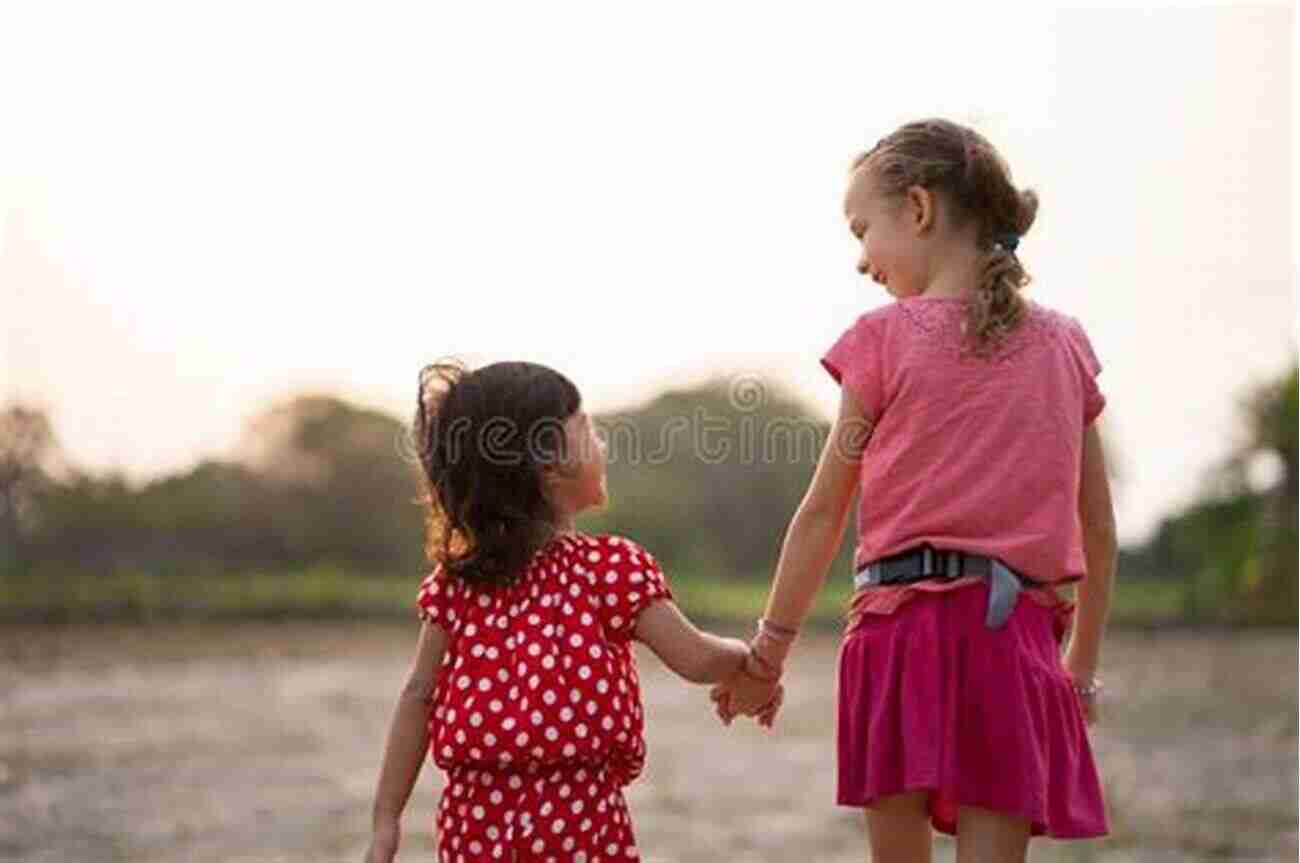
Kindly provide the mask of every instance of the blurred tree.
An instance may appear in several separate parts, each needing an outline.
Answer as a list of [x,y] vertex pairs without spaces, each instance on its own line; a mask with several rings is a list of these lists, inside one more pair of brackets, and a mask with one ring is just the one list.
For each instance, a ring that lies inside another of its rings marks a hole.
[[63,465],[62,453],[50,422],[42,410],[19,404],[10,404],[0,411],[0,570],[24,564],[26,539],[36,529],[38,520],[37,499],[53,480],[53,476]]
[[[331,560],[359,573],[423,570],[421,490],[405,424],[385,414],[359,408],[334,397],[307,394],[270,406],[250,420],[232,460],[205,460],[193,468],[133,489],[121,475],[93,476],[66,466],[49,422],[40,410],[11,405],[0,416],[0,551],[13,562],[20,551],[32,565],[48,563],[108,574],[121,564],[180,573],[213,568],[289,572]],[[639,408],[595,417],[609,445],[610,506],[580,519],[584,530],[627,533],[681,574],[723,579],[770,578],[788,522],[805,492],[830,428],[789,393],[752,379],[718,378],[698,387],[666,392]],[[1189,618],[1282,622],[1295,621],[1297,577],[1297,369],[1253,390],[1242,400],[1245,435],[1228,460],[1209,476],[1203,498],[1183,513],[1164,520],[1150,542],[1122,552],[1121,573],[1183,579],[1188,586],[1185,611]],[[839,549],[831,578],[847,578],[855,542],[850,528]]]
[[[639,409],[595,417],[608,445],[610,503],[606,511],[583,518],[585,529],[621,533],[643,543],[667,566],[713,578],[770,578],[786,528],[807,488],[830,426],[787,392],[754,378],[714,378],[698,388],[666,392]],[[854,542],[852,529],[847,530],[833,571],[847,578]]]
[[[43,563],[48,571],[78,569],[107,573],[120,566],[185,574],[201,570],[242,570],[260,568],[287,573],[325,560],[348,565],[358,574],[416,570],[422,567],[421,509],[414,501],[418,490],[414,465],[402,455],[405,429],[396,419],[328,397],[302,396],[271,407],[249,421],[235,460],[204,460],[195,467],[133,488],[121,474],[97,476],[70,469],[59,481],[42,481],[37,458],[43,441],[53,440],[47,426],[25,417],[25,432],[9,432],[5,458],[5,514],[24,508],[39,514],[26,534],[30,557]],[[4,529],[12,532],[12,518],[6,518]],[[10,429],[21,425],[9,414]]]
[[409,455],[408,428],[387,414],[358,408],[332,396],[301,395],[270,407],[248,422],[236,458],[265,482],[264,492],[248,502],[240,517],[276,526],[278,553],[292,560],[325,559],[345,561],[371,569],[403,569],[422,566],[422,511],[414,501],[419,493],[417,461]]
[[1291,624],[1297,620],[1298,553],[1297,540],[1297,369],[1295,365],[1284,375],[1249,389],[1239,401],[1244,430],[1240,442],[1223,462],[1206,473],[1199,500],[1177,515],[1164,519],[1154,537],[1140,548],[1125,550],[1121,559],[1121,573],[1181,578],[1187,582],[1182,613],[1190,620]]
[[1297,408],[1300,367],[1294,365],[1285,375],[1250,389],[1239,403],[1246,430],[1245,439],[1215,474],[1224,506],[1241,513],[1237,521],[1225,520],[1214,534],[1230,541],[1237,555],[1226,564],[1221,554],[1214,557],[1212,567],[1220,571],[1226,598],[1234,602],[1234,612],[1249,620],[1294,621],[1297,615],[1298,549],[1297,545],[1298,451],[1300,424]]

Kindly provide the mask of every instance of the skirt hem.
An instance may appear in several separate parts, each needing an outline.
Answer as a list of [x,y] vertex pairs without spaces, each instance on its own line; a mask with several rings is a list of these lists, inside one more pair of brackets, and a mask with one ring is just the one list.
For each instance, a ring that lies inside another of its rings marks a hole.
[[[974,806],[1007,815],[1024,818],[1031,822],[1031,837],[1058,840],[1078,840],[1104,838],[1110,834],[1107,827],[1088,827],[1083,825],[1054,828],[1037,815],[999,803],[975,800],[959,800],[953,794],[954,808],[962,806]],[[951,836],[958,836],[957,823],[944,818],[936,813],[936,797],[941,793],[938,783],[912,783],[900,788],[863,797],[859,795],[844,795],[837,797],[836,804],[843,807],[860,808],[869,808],[879,799],[897,794],[919,791],[927,791],[927,809],[931,826],[938,832]]]

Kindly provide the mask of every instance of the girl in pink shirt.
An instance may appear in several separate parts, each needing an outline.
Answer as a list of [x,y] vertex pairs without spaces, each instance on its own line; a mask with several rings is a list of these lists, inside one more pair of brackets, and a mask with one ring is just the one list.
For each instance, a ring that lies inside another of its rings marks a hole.
[[[722,720],[756,714],[770,724],[784,660],[840,543],[854,492],[859,492],[854,600],[840,652],[837,700],[838,804],[866,808],[871,860],[929,860],[932,828],[958,837],[958,860],[1021,861],[1032,835],[1064,839],[1106,836],[1108,819],[1086,727],[1095,720],[1096,674],[1117,548],[1114,518],[1096,420],[1106,401],[1094,380],[1101,367],[1078,320],[1020,296],[1030,278],[1015,250],[1036,217],[1037,196],[1014,187],[1006,163],[980,134],[950,121],[931,119],[904,125],[855,160],[844,203],[849,228],[862,245],[858,270],[886,289],[895,301],[859,316],[820,360],[841,387],[841,407],[808,492],[789,526],[766,609],[745,666],[712,692]],[[1077,589],[1077,606],[1057,592],[1066,583]],[[1059,649],[1072,623],[1068,650]]]

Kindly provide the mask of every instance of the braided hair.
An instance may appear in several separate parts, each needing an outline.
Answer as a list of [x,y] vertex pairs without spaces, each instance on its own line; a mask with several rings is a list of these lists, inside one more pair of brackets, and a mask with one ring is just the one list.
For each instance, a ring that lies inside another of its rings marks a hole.
[[1032,226],[1038,209],[1038,197],[1032,189],[1019,190],[1013,185],[1009,166],[992,145],[976,131],[946,119],[930,118],[905,124],[853,159],[851,170],[869,169],[878,190],[887,197],[902,198],[909,187],[918,186],[943,194],[952,207],[955,224],[959,227],[974,223],[982,261],[977,286],[967,306],[966,334],[976,355],[988,355],[1022,320],[1027,307],[1019,292],[1033,280],[1015,252],[1020,239]]

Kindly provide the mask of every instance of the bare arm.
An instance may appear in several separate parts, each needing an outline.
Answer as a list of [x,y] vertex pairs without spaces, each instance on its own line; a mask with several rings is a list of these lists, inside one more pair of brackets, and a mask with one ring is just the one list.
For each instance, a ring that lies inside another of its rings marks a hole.
[[[799,630],[824,582],[828,568],[836,553],[849,515],[850,506],[858,481],[862,455],[871,428],[851,390],[842,387],[840,409],[810,485],[786,532],[764,616],[773,624],[791,630]],[[759,716],[761,724],[771,727],[780,704],[779,674],[793,639],[780,642],[757,635],[752,643],[757,655],[767,662],[767,678],[755,678],[752,663],[727,679],[711,693],[723,722],[728,724],[735,715]]]
[[1075,619],[1065,661],[1067,666],[1076,679],[1085,682],[1094,675],[1099,665],[1101,642],[1108,614],[1117,553],[1117,531],[1102,443],[1095,422],[1085,429],[1083,449],[1079,507],[1087,572],[1085,578],[1078,583]]
[[692,683],[716,683],[734,672],[742,665],[747,654],[747,645],[739,640],[720,637],[700,630],[689,621],[673,601],[665,599],[652,604],[639,614],[633,636],[651,648],[670,670]]
[[424,762],[428,746],[427,720],[435,685],[447,643],[447,634],[437,625],[425,620],[420,632],[415,656],[405,684],[400,693],[392,720],[376,791],[372,816],[375,829],[399,821]]
[[823,450],[810,486],[792,520],[783,543],[764,616],[776,624],[793,629],[801,626],[825,580],[827,570],[836,553],[848,519],[851,501],[858,482],[862,455],[870,429],[861,408],[851,391],[845,388],[842,392],[839,413]]

